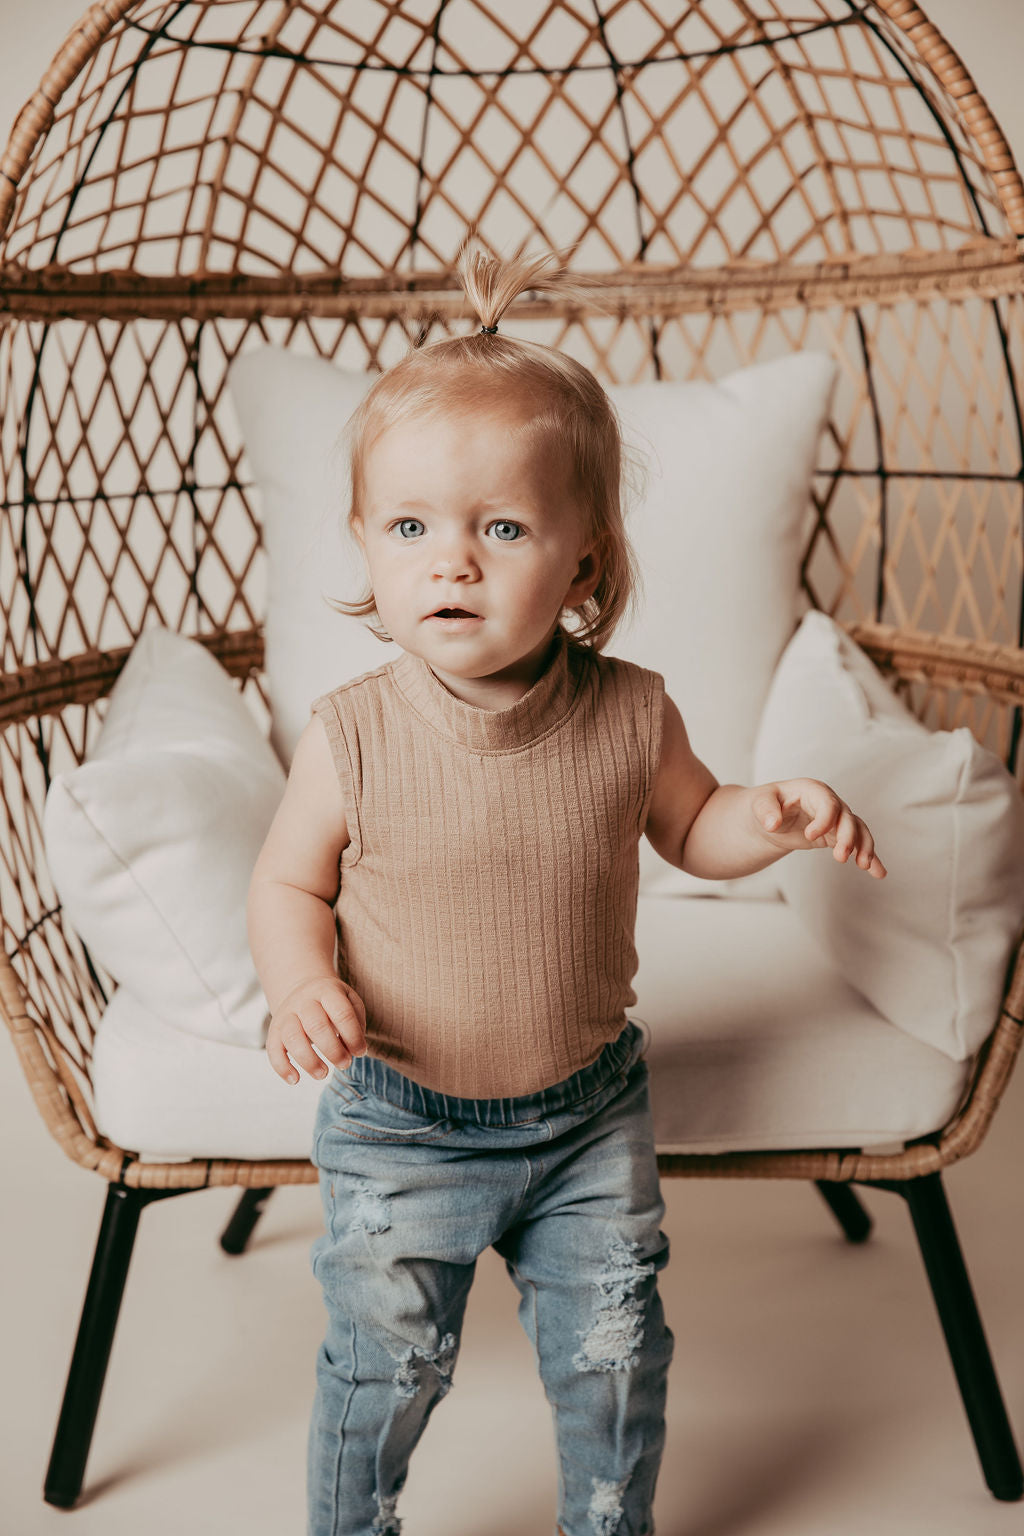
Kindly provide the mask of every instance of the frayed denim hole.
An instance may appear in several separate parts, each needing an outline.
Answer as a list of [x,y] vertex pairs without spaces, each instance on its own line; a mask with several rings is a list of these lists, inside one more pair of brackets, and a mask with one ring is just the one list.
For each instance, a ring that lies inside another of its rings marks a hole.
[[431,1366],[436,1373],[438,1382],[438,1398],[445,1396],[451,1388],[458,1342],[452,1333],[446,1333],[435,1351],[426,1350],[416,1346],[410,1346],[397,1361],[393,1381],[399,1396],[408,1399],[414,1398],[423,1386],[422,1366]]
[[621,1522],[623,1513],[622,1496],[628,1484],[628,1478],[620,1482],[615,1482],[594,1477],[591,1500],[588,1510],[588,1518],[595,1536],[614,1536]]
[[608,1266],[595,1280],[600,1305],[591,1328],[581,1335],[582,1346],[573,1359],[575,1370],[582,1372],[626,1371],[635,1369],[644,1335],[644,1308],[635,1293],[645,1278],[655,1273],[656,1265],[652,1262],[642,1263],[636,1256],[640,1243],[614,1236],[609,1249]]
[[375,1491],[374,1496],[379,1510],[373,1521],[371,1529],[375,1536],[400,1536],[401,1528],[401,1521],[396,1512],[398,1495],[394,1494],[386,1496],[382,1496]]
[[391,1229],[391,1215],[390,1198],[366,1183],[355,1186],[353,1192],[355,1201],[353,1218],[349,1224],[349,1230],[363,1231],[372,1235],[381,1234]]

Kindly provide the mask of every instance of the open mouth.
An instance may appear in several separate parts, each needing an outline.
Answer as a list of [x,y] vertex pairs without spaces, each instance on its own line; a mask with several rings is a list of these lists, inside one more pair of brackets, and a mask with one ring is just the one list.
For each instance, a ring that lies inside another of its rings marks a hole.
[[441,608],[431,615],[432,618],[453,619],[475,619],[480,617],[476,614],[461,608]]

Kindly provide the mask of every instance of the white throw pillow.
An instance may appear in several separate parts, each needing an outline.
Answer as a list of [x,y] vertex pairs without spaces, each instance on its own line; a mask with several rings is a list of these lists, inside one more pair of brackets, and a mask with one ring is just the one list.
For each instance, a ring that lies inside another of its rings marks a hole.
[[[758,717],[776,661],[797,621],[800,560],[810,523],[809,483],[837,372],[835,362],[824,353],[800,352],[735,372],[719,382],[653,383],[610,387],[628,442],[636,444],[649,465],[646,495],[626,523],[645,578],[640,619],[616,632],[606,650],[659,671],[683,715],[695,751],[722,781],[750,782]],[[349,486],[338,437],[369,384],[371,376],[344,372],[325,360],[264,348],[238,356],[229,369],[229,386],[261,498],[269,570],[265,660],[274,742],[283,762],[289,762],[315,696],[386,662],[398,653],[397,645],[378,642],[364,623],[329,608],[325,594],[352,599],[364,590],[365,572],[358,546],[345,530]],[[778,896],[772,869],[732,881],[705,881],[671,867],[643,839],[641,845],[641,889],[649,893]]]
[[111,691],[107,714],[88,760],[53,780],[44,809],[44,839],[51,876],[69,919],[97,961],[131,994],[169,1026],[214,1040],[256,1047],[264,1044],[268,1010],[248,947],[245,910],[248,881],[284,788],[284,773],[232,679],[201,644],[164,629],[150,628],[140,637]]
[[247,457],[261,496],[263,541],[267,552],[267,610],[264,630],[266,687],[271,715],[270,740],[283,764],[288,767],[315,697],[398,656],[399,646],[374,637],[366,622],[338,612],[326,601],[330,597],[351,601],[362,595],[367,579],[360,547],[347,528],[349,477],[341,440],[343,427],[369,387],[374,375],[342,370],[324,360],[266,346],[235,358],[228,371],[229,390],[241,425]]
[[[834,360],[820,352],[798,352],[733,373],[716,383],[701,381],[614,386],[609,392],[621,415],[627,443],[637,445],[650,463],[646,496],[626,524],[643,574],[643,608],[639,619],[616,630],[607,650],[663,673],[667,692],[679,708],[693,749],[721,782],[753,783],[753,751],[758,721],[776,663],[798,618],[800,564],[813,515],[809,491],[820,435],[827,421],[836,372]],[[774,868],[728,881],[703,880],[672,867],[644,839],[640,847],[642,892],[774,898],[779,890]]]
[[1024,797],[998,757],[980,745],[968,728],[930,732],[906,709],[859,646],[823,612],[808,612],[780,661],[764,709],[754,754],[757,781],[808,776],[827,781],[868,824],[888,873],[881,882],[823,850],[797,851],[774,864],[783,894],[838,969],[893,1024],[960,1061],[974,1053],[994,1027],[1011,954],[1024,920]]

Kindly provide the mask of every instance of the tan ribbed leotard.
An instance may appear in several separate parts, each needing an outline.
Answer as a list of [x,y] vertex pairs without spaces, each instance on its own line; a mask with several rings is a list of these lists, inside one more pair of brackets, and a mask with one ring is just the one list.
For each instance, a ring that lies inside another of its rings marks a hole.
[[357,990],[366,1007],[368,1049],[425,1087],[464,1097],[516,1096],[549,1086],[588,1064],[622,1031],[634,993],[638,851],[660,754],[664,685],[661,674],[581,646],[559,629],[545,672],[515,705],[491,712],[456,698],[422,658],[406,653],[317,699],[312,707],[325,727],[342,790],[351,841],[342,854],[336,911],[339,975]]

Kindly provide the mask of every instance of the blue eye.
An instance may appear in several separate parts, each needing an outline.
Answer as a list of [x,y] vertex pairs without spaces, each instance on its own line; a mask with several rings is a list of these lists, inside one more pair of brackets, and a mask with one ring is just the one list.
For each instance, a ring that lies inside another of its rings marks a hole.
[[[521,526],[513,521],[503,520],[490,525],[498,530],[508,529],[521,531]],[[503,542],[516,542],[518,535],[514,533],[511,537],[507,537],[500,532],[496,536]]]
[[[406,518],[390,526],[389,533],[397,529],[401,541],[410,542],[419,538],[425,529],[425,525],[421,520],[414,518]],[[503,542],[518,542],[522,534],[522,526],[512,520],[499,520],[489,526],[497,530],[496,537]],[[410,527],[421,531],[409,533]]]

